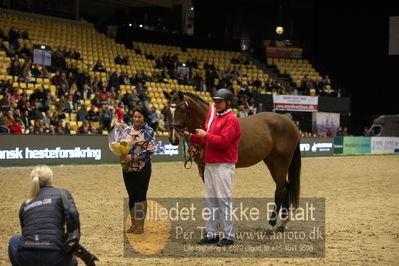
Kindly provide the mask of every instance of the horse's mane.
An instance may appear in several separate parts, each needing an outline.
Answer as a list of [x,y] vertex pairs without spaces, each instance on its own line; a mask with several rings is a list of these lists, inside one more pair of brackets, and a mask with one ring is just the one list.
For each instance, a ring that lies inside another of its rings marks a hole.
[[[197,102],[200,102],[207,105],[210,103],[207,102],[199,96],[190,92],[183,92],[183,94],[189,97]],[[177,93],[177,92],[178,91],[174,90],[169,94],[173,95]]]

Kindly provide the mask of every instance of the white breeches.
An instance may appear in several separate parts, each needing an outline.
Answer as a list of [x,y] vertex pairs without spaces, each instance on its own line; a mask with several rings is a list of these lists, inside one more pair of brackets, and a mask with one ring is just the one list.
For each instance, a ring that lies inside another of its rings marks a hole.
[[218,233],[219,229],[223,229],[224,237],[230,239],[234,239],[235,235],[234,228],[233,230],[234,219],[231,213],[233,208],[232,195],[232,179],[235,169],[235,163],[219,163],[207,164],[205,165],[204,177],[205,183],[205,200],[206,208],[212,213],[207,220],[205,216],[207,233],[213,235]]

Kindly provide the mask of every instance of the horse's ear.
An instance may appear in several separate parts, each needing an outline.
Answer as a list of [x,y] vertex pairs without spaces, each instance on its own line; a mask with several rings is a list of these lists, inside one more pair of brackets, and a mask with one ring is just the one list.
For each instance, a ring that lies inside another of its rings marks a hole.
[[180,89],[178,92],[178,96],[180,100],[183,100],[184,99],[184,95],[182,91],[181,93]]
[[170,94],[166,91],[164,89],[163,93],[166,99],[169,100],[170,100],[171,97]]

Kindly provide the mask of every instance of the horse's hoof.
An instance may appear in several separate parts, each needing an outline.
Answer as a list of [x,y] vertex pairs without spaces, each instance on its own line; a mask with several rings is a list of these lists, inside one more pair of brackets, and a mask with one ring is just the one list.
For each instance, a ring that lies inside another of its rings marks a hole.
[[265,231],[266,235],[270,236],[270,235],[274,234],[274,231],[272,226],[270,225],[267,226]]
[[280,232],[285,232],[286,231],[286,227],[282,225],[281,225],[277,227],[277,231]]

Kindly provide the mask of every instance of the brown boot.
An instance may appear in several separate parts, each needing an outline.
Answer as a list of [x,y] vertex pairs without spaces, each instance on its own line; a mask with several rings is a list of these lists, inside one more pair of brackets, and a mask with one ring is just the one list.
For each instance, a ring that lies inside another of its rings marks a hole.
[[136,226],[135,227],[133,233],[136,234],[143,234],[144,232],[144,223],[146,215],[147,209],[147,202],[145,201],[141,202],[139,202],[135,204],[134,211],[135,209],[135,215],[134,217]]
[[131,220],[131,226],[127,229],[127,233],[134,233],[134,232],[136,228],[137,223],[135,219],[134,218],[134,213],[133,208],[130,212]]

